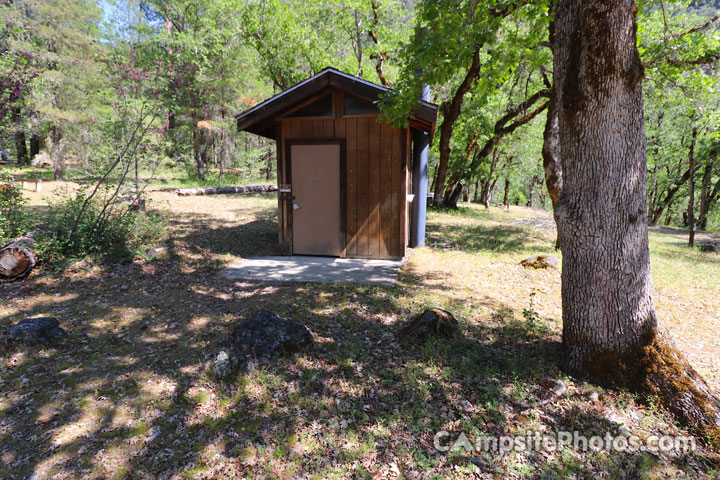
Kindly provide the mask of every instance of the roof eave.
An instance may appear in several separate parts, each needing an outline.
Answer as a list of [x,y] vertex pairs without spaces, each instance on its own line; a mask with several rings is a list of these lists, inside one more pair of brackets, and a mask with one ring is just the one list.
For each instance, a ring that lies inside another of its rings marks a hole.
[[[331,68],[327,68],[319,73],[268,99],[256,106],[236,116],[238,131],[248,131],[269,138],[275,138],[274,122],[277,117],[304,99],[322,90],[329,88],[334,88],[346,91],[375,101],[384,93],[391,90],[385,87]],[[427,101],[419,100],[411,114],[410,121],[413,128],[433,132],[437,117],[438,106]]]

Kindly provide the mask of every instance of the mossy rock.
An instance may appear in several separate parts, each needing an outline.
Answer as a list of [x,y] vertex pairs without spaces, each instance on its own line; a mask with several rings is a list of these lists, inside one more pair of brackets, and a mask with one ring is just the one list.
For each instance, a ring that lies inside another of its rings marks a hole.
[[559,265],[559,261],[558,258],[552,255],[545,254],[541,254],[523,259],[520,263],[523,267],[528,268],[543,269],[550,268],[557,269]]
[[423,341],[429,336],[433,336],[447,338],[452,338],[455,334],[459,332],[459,323],[451,313],[445,310],[434,308],[425,310],[422,314],[415,317],[404,325],[400,330],[400,334],[406,337]]

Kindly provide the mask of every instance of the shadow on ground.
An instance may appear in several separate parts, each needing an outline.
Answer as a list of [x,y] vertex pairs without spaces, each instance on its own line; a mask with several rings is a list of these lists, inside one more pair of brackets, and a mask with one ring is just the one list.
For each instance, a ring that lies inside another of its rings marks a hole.
[[[22,346],[5,348],[0,387],[3,409],[0,413],[0,477],[22,479],[32,475],[65,478],[226,478],[235,476],[298,477],[304,476],[362,478],[392,475],[393,469],[418,478],[463,476],[477,467],[475,452],[439,454],[433,446],[435,432],[443,430],[474,436],[511,434],[546,423],[552,431],[571,427],[587,434],[614,428],[600,412],[573,409],[573,398],[561,398],[539,413],[517,413],[510,402],[539,399],[538,380],[559,376],[560,346],[538,317],[517,315],[510,307],[484,298],[494,313],[476,324],[461,319],[463,333],[451,340],[432,338],[425,342],[397,336],[398,324],[412,315],[403,301],[439,278],[405,275],[397,287],[314,284],[241,283],[220,278],[215,270],[193,269],[173,257],[163,261],[105,268],[93,275],[69,275],[57,283],[36,278],[28,283],[8,285],[4,296],[20,301],[17,314],[0,319],[3,330],[24,316],[57,315],[70,336],[51,347]],[[205,366],[236,322],[265,309],[307,325],[317,342],[310,352],[274,361],[222,385],[205,375]],[[663,459],[646,454],[624,453],[579,461],[573,455],[533,456],[526,467],[530,478],[564,478],[571,473],[583,478],[614,470],[634,479],[665,461],[685,470],[690,463],[706,465],[711,460],[699,454]],[[260,219],[229,227],[179,218],[176,225],[187,232],[176,241],[198,252],[239,255],[262,254],[276,242],[273,220]],[[521,249],[524,230],[469,227],[455,234],[464,249]],[[513,472],[498,455],[484,461],[487,475]]]

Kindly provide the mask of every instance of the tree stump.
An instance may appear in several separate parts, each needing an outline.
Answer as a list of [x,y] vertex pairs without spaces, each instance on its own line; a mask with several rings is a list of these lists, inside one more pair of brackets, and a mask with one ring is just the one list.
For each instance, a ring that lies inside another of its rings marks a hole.
[[0,281],[9,282],[23,279],[28,276],[37,263],[37,257],[34,251],[35,242],[32,232],[27,235],[14,240],[0,249]]

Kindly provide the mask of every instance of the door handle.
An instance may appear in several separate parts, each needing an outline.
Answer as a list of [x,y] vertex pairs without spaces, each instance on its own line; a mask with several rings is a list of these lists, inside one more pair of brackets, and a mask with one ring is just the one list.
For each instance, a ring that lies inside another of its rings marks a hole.
[[296,203],[294,203],[293,206],[293,210],[299,210],[301,207]]

